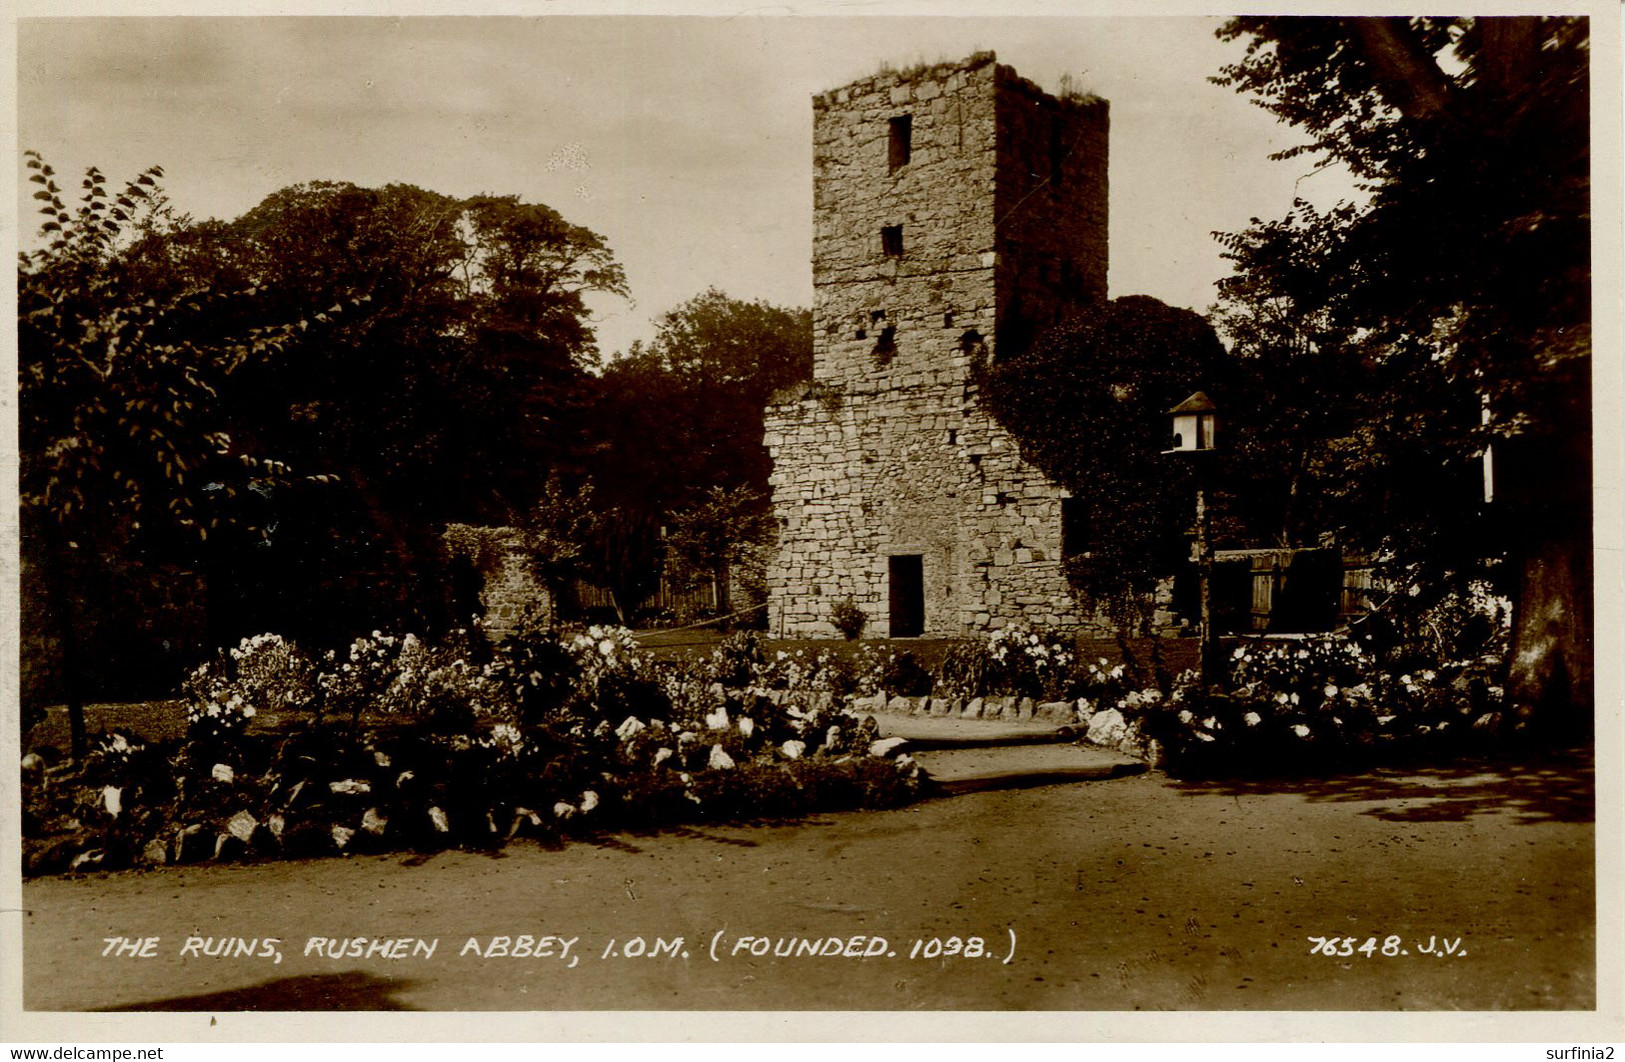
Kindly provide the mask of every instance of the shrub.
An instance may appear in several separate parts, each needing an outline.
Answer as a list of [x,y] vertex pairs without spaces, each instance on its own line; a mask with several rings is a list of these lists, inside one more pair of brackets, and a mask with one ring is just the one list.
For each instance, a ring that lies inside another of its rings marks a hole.
[[897,696],[924,696],[931,692],[935,684],[935,677],[910,653],[878,648],[867,644],[859,654],[856,664],[856,692],[866,695],[883,694],[888,697]]
[[316,666],[307,655],[277,634],[263,634],[243,639],[240,644],[194,670],[182,684],[187,704],[189,730],[194,738],[227,742],[241,734],[252,717],[265,710],[273,713],[308,710],[319,698],[320,690]]
[[967,698],[992,695],[1028,696],[1041,700],[1068,700],[1077,693],[1080,678],[1075,672],[1076,654],[1066,641],[1053,637],[1046,637],[1022,627],[1012,626],[995,631],[985,640],[959,643],[949,650],[941,668],[941,689],[949,695]]
[[714,649],[710,661],[708,676],[709,681],[718,683],[727,688],[743,688],[751,686],[766,662],[765,654],[758,634],[752,631],[744,631],[729,636]]
[[847,597],[834,602],[831,607],[831,622],[840,633],[849,641],[859,639],[867,623],[867,616],[852,597]]

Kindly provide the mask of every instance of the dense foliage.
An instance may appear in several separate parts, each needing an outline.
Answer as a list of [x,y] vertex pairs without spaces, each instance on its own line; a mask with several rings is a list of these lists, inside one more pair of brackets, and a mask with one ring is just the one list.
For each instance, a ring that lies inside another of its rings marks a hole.
[[623,271],[602,238],[544,206],[509,196],[452,197],[401,184],[372,189],[332,181],[289,186],[235,220],[196,222],[169,209],[155,167],[116,191],[93,169],[73,207],[48,164],[27,156],[46,218],[40,247],[19,260],[21,434],[24,514],[25,702],[82,699],[161,695],[178,667],[256,630],[277,629],[311,646],[336,646],[355,628],[447,630],[476,613],[479,572],[466,571],[442,540],[447,523],[519,527],[548,581],[562,588],[579,578],[611,589],[625,619],[656,583],[664,560],[693,582],[754,559],[767,527],[761,413],[771,391],[810,370],[808,315],[709,292],[664,316],[658,336],[603,372],[585,300],[593,293],[627,294]]
[[637,591],[647,588],[662,561],[678,585],[714,578],[719,592],[718,612],[726,614],[758,603],[728,600],[730,567],[760,581],[760,550],[770,532],[768,513],[770,459],[763,444],[763,413],[774,392],[812,375],[811,314],[758,301],[738,300],[712,288],[662,315],[650,343],[639,342],[604,369],[595,408],[601,432],[590,467],[601,501],[619,514],[618,524],[630,531],[644,530],[627,538],[615,571],[638,582],[616,593],[624,612],[636,604]]
[[127,557],[138,549],[196,551],[244,521],[236,497],[288,483],[288,465],[239,431],[220,401],[221,392],[245,367],[286,357],[304,335],[327,336],[327,323],[347,307],[335,306],[314,325],[297,311],[271,306],[252,285],[146,284],[151,248],[172,239],[185,227],[158,191],[159,168],[150,168],[115,192],[94,167],[83,178],[78,208],[69,209],[50,165],[33,152],[26,159],[42,212],[44,245],[18,257],[18,369],[20,494],[24,553],[35,567],[34,624],[56,634],[76,751],[85,750],[81,678],[87,668],[79,601],[93,586],[105,592],[107,557]]
[[1187,459],[1162,453],[1169,447],[1168,410],[1199,389],[1225,403],[1225,354],[1212,328],[1199,315],[1144,296],[1130,296],[1087,310],[1039,337],[1030,350],[985,369],[984,384],[990,409],[1019,441],[1023,455],[1074,494],[1069,515],[1067,572],[1085,602],[1109,611],[1125,628],[1144,620],[1154,583],[1177,568],[1189,553],[1185,537],[1193,522],[1193,476],[1198,472]]
[[[1224,287],[1226,324],[1244,354],[1283,372],[1306,406],[1346,395],[1350,408],[1302,425],[1290,512],[1279,513],[1286,533],[1312,518],[1389,560],[1386,576],[1421,605],[1487,576],[1514,598],[1517,614],[1509,687],[1514,700],[1564,725],[1586,726],[1591,702],[1589,24],[1585,18],[1245,18],[1227,22],[1219,36],[1247,42],[1245,55],[1215,79],[1249,96],[1309,138],[1288,152],[1347,168],[1362,184],[1367,200],[1321,214],[1299,204],[1287,218],[1221,237],[1238,272]],[[1483,515],[1467,493],[1486,449],[1494,450],[1494,503]],[[1331,390],[1344,379],[1358,384],[1339,396]]]

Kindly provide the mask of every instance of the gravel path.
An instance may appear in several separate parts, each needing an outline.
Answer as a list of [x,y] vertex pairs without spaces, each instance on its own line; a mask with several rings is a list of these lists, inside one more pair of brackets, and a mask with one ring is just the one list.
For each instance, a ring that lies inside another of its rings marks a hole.
[[[370,1010],[829,1009],[872,1010],[1591,1009],[1596,992],[1590,758],[1570,755],[1531,766],[1383,772],[1283,786],[1180,784],[1157,774],[940,799],[897,811],[830,815],[795,824],[681,830],[550,850],[518,843],[501,854],[363,857],[241,866],[193,866],[24,883],[24,989],[28,1009]],[[1375,955],[1311,956],[1308,937],[1374,939]],[[102,957],[106,937],[159,938],[152,958]],[[227,936],[282,955],[206,956]],[[188,936],[212,939],[182,957]],[[1408,955],[1382,955],[1390,935]]]

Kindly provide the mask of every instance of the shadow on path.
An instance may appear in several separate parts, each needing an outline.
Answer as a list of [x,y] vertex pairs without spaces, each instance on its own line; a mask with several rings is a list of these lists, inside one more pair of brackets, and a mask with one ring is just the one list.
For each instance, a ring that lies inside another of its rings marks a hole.
[[395,994],[411,985],[411,981],[378,977],[360,970],[286,978],[226,991],[105,1008],[109,1012],[167,1011],[182,1012],[235,1011],[329,1011],[352,1010],[400,1011],[418,1009],[396,1001]]
[[1461,822],[1480,814],[1510,814],[1519,825],[1552,822],[1577,823],[1594,821],[1594,751],[1588,748],[1547,753],[1518,762],[1473,760],[1433,767],[1373,769],[1364,773],[1320,778],[1208,781],[1176,781],[1171,783],[1184,794],[1257,795],[1295,793],[1313,802],[1357,802],[1378,804],[1360,813],[1393,822]]

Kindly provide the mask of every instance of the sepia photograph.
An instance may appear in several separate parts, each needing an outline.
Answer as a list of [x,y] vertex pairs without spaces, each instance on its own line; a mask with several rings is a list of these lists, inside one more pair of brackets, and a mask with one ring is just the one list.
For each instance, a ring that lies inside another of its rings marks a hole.
[[5,1022],[78,1040],[494,1039],[1355,1040],[1625,1038],[1619,970],[1619,10],[1585,5],[1472,15],[1101,13],[1084,6],[618,10],[581,5],[502,14],[22,12],[14,20],[16,272],[6,681]]

